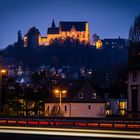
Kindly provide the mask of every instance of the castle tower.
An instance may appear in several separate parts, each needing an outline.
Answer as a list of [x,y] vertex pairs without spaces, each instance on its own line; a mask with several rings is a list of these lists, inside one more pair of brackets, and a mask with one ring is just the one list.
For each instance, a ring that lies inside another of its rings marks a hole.
[[31,27],[25,36],[24,39],[24,47],[31,46],[29,47],[34,47],[34,48],[38,46],[39,46],[39,38],[40,34],[39,30],[35,27],[32,27],[32,29]]
[[53,18],[52,24],[52,28],[55,28],[55,26],[56,28],[55,23]]

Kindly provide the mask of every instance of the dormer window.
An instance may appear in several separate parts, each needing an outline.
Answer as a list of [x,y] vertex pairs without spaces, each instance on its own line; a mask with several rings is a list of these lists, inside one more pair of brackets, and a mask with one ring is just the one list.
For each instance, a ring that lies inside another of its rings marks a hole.
[[83,99],[83,92],[80,92],[79,95],[79,99]]
[[96,93],[94,93],[96,92],[92,93],[92,99],[96,99]]

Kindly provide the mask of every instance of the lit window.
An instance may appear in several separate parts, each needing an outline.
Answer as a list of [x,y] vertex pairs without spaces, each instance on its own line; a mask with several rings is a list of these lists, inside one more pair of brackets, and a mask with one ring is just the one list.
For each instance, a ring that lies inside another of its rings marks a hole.
[[105,110],[105,115],[108,116],[112,115],[112,110]]
[[126,110],[120,110],[120,114],[121,116],[125,116],[126,114]]
[[126,109],[127,105],[125,101],[122,101],[119,103],[120,109]]
[[79,94],[79,98],[82,99],[83,99],[83,92],[80,92]]
[[137,79],[137,72],[135,71],[133,71],[133,81],[136,81]]
[[92,93],[92,99],[96,99],[96,93]]

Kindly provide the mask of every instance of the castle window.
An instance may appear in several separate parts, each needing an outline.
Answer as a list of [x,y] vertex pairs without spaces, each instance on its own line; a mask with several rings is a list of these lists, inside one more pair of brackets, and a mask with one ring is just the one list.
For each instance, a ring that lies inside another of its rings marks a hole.
[[133,78],[133,81],[136,81],[137,79],[137,72],[135,71],[133,71],[133,76],[132,74]]
[[83,99],[83,92],[80,92],[79,95],[79,99]]
[[92,93],[92,99],[96,99],[96,93],[94,93],[96,92]]

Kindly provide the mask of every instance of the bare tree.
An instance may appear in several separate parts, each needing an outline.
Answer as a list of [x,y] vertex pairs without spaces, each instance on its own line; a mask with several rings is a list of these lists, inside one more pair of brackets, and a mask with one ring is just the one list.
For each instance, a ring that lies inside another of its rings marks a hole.
[[140,43],[140,15],[138,15],[135,19],[135,20],[133,24],[130,29],[129,34],[129,40],[136,43]]

